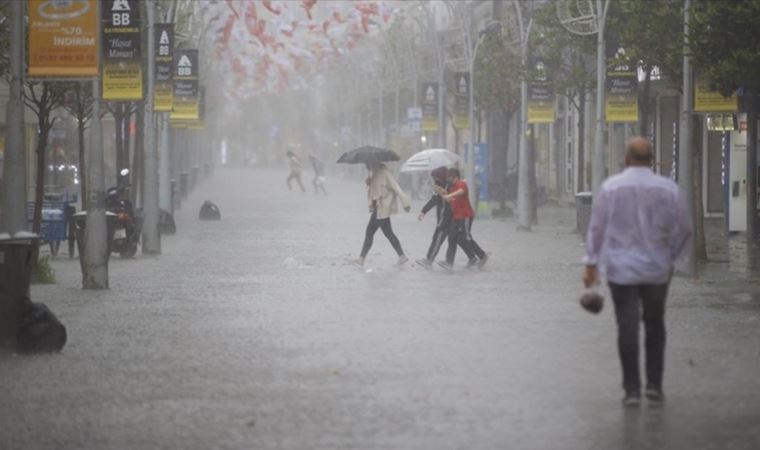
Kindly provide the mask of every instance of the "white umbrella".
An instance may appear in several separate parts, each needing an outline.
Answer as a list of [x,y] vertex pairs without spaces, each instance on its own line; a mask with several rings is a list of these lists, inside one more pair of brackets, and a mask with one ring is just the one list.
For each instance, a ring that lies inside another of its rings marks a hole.
[[437,168],[447,166],[453,165],[462,160],[460,156],[446,149],[426,149],[415,154],[404,163],[401,168],[401,172],[422,172],[431,171]]

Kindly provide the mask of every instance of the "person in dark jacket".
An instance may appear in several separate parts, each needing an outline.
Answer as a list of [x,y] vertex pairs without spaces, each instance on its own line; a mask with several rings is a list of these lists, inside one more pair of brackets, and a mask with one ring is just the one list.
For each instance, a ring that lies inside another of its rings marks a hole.
[[[427,253],[426,258],[416,260],[417,264],[429,269],[434,261],[442,245],[447,239],[451,222],[452,216],[450,205],[446,202],[444,202],[438,192],[434,192],[430,199],[423,207],[417,219],[422,221],[428,212],[435,208],[437,221],[430,246]],[[432,171],[431,174],[435,186],[447,190],[449,186],[446,180],[447,174],[447,167],[441,167]],[[470,248],[460,244],[460,246],[469,258],[468,267],[473,267],[478,264],[478,259]]]

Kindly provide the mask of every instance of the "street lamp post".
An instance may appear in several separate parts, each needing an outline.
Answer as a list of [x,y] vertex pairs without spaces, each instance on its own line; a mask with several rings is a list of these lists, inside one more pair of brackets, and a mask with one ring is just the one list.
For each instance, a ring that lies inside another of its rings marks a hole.
[[24,64],[24,2],[11,2],[9,6],[9,32],[10,36],[9,81],[10,94],[7,106],[7,136],[4,156],[3,175],[4,191],[0,229],[11,234],[26,230],[26,159],[24,141],[24,107],[23,98]]
[[598,16],[597,37],[597,71],[596,116],[597,125],[596,123],[595,149],[593,159],[592,187],[594,192],[598,191],[604,179],[605,166],[604,143],[605,124],[604,103],[604,91],[606,71],[605,56],[605,46],[604,31],[605,27],[607,10],[609,5],[609,0],[597,0],[597,12]]
[[146,135],[144,149],[144,169],[143,174],[144,196],[143,200],[144,206],[144,218],[142,251],[146,254],[161,254],[161,244],[159,228],[159,162],[156,133],[156,125],[153,100],[155,81],[155,46],[154,11],[155,3],[151,0],[146,2],[148,40],[147,75],[148,86],[146,100],[144,104],[145,110],[145,127]]
[[470,192],[469,192],[471,204],[476,205],[478,200],[475,185],[475,136],[476,132],[474,114],[475,106],[474,97],[475,85],[474,68],[479,48],[484,39],[485,35],[490,31],[497,29],[501,30],[502,24],[498,21],[491,21],[479,34],[471,54],[469,65],[469,133],[467,177],[470,187]]
[[[101,80],[96,78],[93,82],[93,100],[89,155],[88,162],[89,175],[87,208],[84,236],[85,243],[84,250],[79,256],[82,262],[83,284],[83,289],[109,289],[108,261],[110,254],[108,240],[107,216],[105,206],[105,169],[100,112],[101,108]],[[100,22],[98,22],[97,34],[100,34]],[[97,43],[99,53],[101,46]]]
[[592,190],[596,192],[604,179],[605,164],[604,145],[605,121],[604,106],[604,91],[606,70],[605,57],[605,44],[604,33],[606,18],[610,0],[596,0],[596,10],[590,0],[583,9],[571,8],[573,4],[572,0],[557,0],[556,4],[560,22],[569,32],[579,35],[597,34],[597,79],[596,112],[595,147],[593,158],[592,173]]
[[[523,76],[521,80],[520,124],[519,145],[518,190],[518,230],[531,231],[534,199],[531,187],[531,171],[535,169],[532,163],[534,158],[530,158],[526,137],[528,131],[527,114],[528,92],[527,78]],[[525,26],[520,3],[514,3],[520,31],[520,49],[522,66],[526,66],[527,61],[528,42],[532,21],[532,17]]]
[[[692,124],[692,111],[693,107],[692,90],[692,71],[691,62],[688,52],[688,37],[691,9],[691,0],[685,0],[684,7],[684,34],[683,81],[681,101],[681,117],[679,134],[678,175],[678,181],[689,211],[689,217],[694,217],[693,159],[692,146],[693,135]],[[695,239],[690,239],[686,249],[685,270],[690,275],[696,275],[697,270],[696,257],[696,244]]]

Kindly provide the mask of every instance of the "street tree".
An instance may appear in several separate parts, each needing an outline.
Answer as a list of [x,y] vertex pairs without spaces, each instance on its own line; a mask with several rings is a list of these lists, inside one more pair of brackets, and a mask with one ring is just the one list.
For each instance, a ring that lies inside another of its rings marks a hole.
[[534,26],[530,39],[533,57],[541,59],[544,63],[548,84],[555,94],[565,96],[578,115],[578,146],[576,150],[578,158],[578,172],[576,187],[578,191],[585,191],[590,183],[590,177],[585,176],[586,117],[587,97],[595,91],[596,70],[593,60],[596,50],[596,36],[584,36],[571,33],[562,26],[556,14],[556,6],[550,2],[538,8],[534,16]]
[[[475,103],[477,111],[499,111],[504,119],[505,136],[509,137],[511,120],[520,107],[520,80],[523,75],[523,71],[518,48],[505,41],[504,37],[496,33],[488,33],[483,38],[475,63],[474,77],[475,97]],[[499,198],[501,211],[505,210],[505,203],[508,186],[505,185]],[[504,161],[508,161],[509,145],[509,139],[506,139],[504,147]]]
[[112,102],[106,104],[106,108],[111,114],[114,119],[115,142],[115,151],[116,161],[115,174],[118,186],[123,187],[126,183],[126,178],[120,174],[122,170],[130,167],[130,129],[131,118],[136,109],[133,102]]
[[760,15],[760,0],[696,0],[692,7],[692,17],[688,34],[688,44],[697,77],[709,86],[727,96],[739,91],[742,97],[747,116],[748,131],[747,142],[747,186],[753,187],[747,190],[747,229],[748,239],[753,240],[756,236],[757,173],[758,95],[760,91],[760,47],[760,30],[755,22]]
[[87,169],[85,153],[85,132],[92,115],[94,99],[91,82],[78,82],[72,82],[66,94],[62,105],[77,122],[78,150],[78,158],[79,164],[78,169],[80,185],[80,191],[82,206],[82,210],[87,210]]
[[25,103],[33,112],[36,116],[38,125],[37,132],[36,157],[37,157],[36,171],[35,202],[32,231],[39,234],[41,228],[41,213],[44,194],[45,173],[46,163],[45,159],[49,133],[59,117],[51,115],[55,109],[61,106],[68,88],[67,83],[61,82],[37,81],[27,81],[25,85],[24,94]]
[[680,89],[682,73],[683,43],[683,27],[677,25],[683,21],[683,0],[663,0],[643,2],[639,0],[625,0],[612,3],[608,15],[607,37],[608,43],[608,54],[613,53],[619,48],[624,48],[626,58],[635,63],[643,72],[642,86],[639,92],[639,133],[643,136],[648,136],[651,130],[649,130],[651,113],[654,104],[651,92],[653,70],[659,70],[674,88]]

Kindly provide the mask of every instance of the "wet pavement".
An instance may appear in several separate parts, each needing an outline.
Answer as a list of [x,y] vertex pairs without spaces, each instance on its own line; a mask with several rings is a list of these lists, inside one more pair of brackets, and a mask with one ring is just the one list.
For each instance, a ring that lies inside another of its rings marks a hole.
[[[69,343],[60,355],[32,357],[0,356],[0,449],[45,448],[468,449],[760,449],[760,284],[755,276],[722,262],[712,263],[698,280],[675,279],[669,301],[665,388],[668,402],[662,407],[623,410],[611,303],[597,318],[578,307],[581,248],[572,211],[552,207],[540,210],[541,225],[531,233],[516,232],[514,222],[478,218],[472,234],[492,256],[484,271],[465,271],[462,256],[453,275],[412,265],[394,268],[395,254],[380,232],[363,270],[350,263],[360,249],[367,217],[362,185],[329,178],[329,197],[286,191],[285,173],[221,168],[185,202],[178,216],[179,235],[164,238],[163,256],[111,261],[111,290],[103,292],[82,291],[78,261],[60,257],[54,262],[59,284],[32,287],[33,299],[47,303],[68,327]],[[411,259],[425,255],[434,220],[416,221],[417,202],[412,213],[394,217],[393,226]],[[199,222],[195,214],[205,198],[219,204],[222,222]]]

